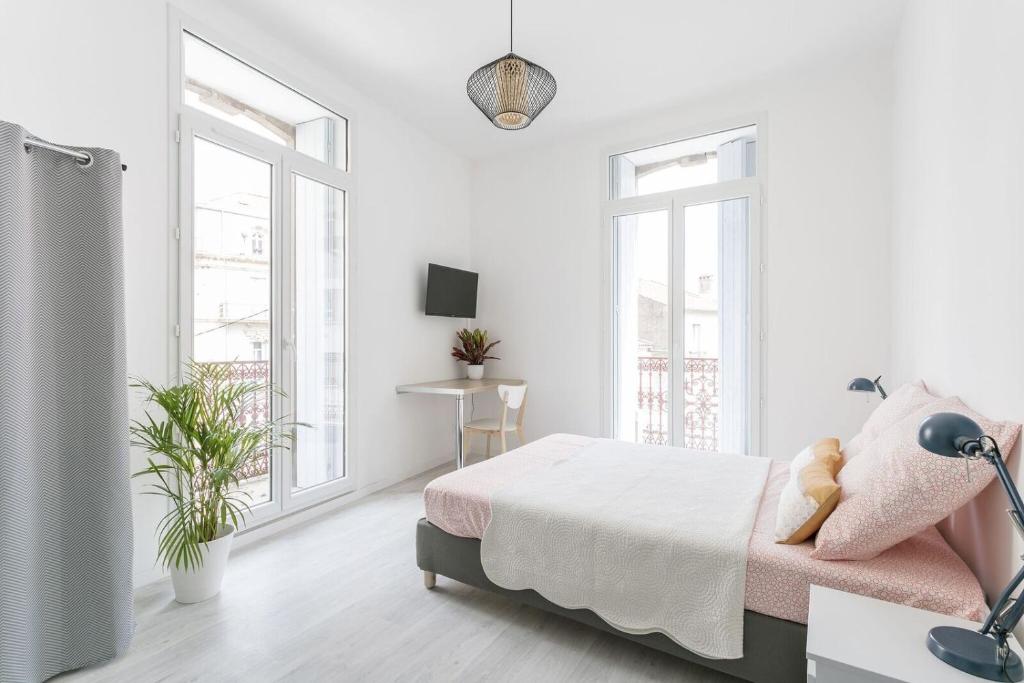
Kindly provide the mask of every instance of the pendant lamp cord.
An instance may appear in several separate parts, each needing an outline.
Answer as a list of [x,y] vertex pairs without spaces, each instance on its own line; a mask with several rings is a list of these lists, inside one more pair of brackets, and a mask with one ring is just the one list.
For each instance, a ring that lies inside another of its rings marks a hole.
[[510,0],[510,53],[514,52],[513,51],[513,0]]

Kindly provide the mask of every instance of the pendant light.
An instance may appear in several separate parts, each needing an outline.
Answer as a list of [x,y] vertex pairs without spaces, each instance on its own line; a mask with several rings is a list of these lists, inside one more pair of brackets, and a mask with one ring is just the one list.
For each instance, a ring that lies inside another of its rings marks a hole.
[[510,0],[510,52],[473,72],[467,82],[467,93],[470,99],[495,126],[507,130],[518,130],[530,125],[556,94],[556,80],[546,69],[512,52],[512,0]]

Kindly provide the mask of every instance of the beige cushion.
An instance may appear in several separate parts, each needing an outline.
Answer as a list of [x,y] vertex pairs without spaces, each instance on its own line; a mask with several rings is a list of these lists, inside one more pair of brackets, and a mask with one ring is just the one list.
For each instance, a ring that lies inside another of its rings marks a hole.
[[836,482],[836,476],[843,462],[838,438],[825,438],[804,449],[790,464],[790,478],[780,497],[776,518],[775,538],[778,543],[799,544],[811,537],[821,526],[838,504],[840,497],[840,487]]

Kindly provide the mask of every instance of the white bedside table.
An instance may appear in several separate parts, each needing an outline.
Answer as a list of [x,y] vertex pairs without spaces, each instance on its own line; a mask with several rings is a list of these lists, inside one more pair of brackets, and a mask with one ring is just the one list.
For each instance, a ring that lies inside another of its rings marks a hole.
[[[917,683],[978,683],[984,680],[959,671],[936,658],[926,647],[927,632],[934,626],[949,625],[977,629],[979,623],[813,585],[810,590],[810,602],[807,637],[808,683],[869,683],[880,682]],[[1011,647],[1019,654],[1024,654],[1016,640],[1011,638]]]

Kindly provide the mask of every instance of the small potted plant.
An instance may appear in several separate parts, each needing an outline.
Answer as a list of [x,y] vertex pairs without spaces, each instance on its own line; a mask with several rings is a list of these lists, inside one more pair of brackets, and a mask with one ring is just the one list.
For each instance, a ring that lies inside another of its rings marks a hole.
[[158,559],[170,572],[177,602],[196,603],[215,596],[220,589],[234,533],[245,523],[245,515],[250,513],[249,494],[238,487],[244,469],[287,440],[281,421],[253,422],[244,415],[245,406],[276,391],[269,383],[233,380],[228,365],[191,362],[183,384],[163,388],[136,378],[132,386],[147,392],[147,401],[160,407],[166,416],[159,422],[146,411],[145,421],[133,421],[130,428],[134,444],[148,451],[147,466],[132,476],[154,476],[151,493],[167,498],[171,508],[158,525]]
[[484,361],[488,359],[501,359],[494,356],[487,355],[490,350],[500,342],[500,340],[488,343],[488,335],[486,330],[475,329],[471,331],[464,328],[456,334],[463,348],[453,347],[451,355],[460,361],[467,363],[467,378],[472,379],[482,379],[484,370]]

